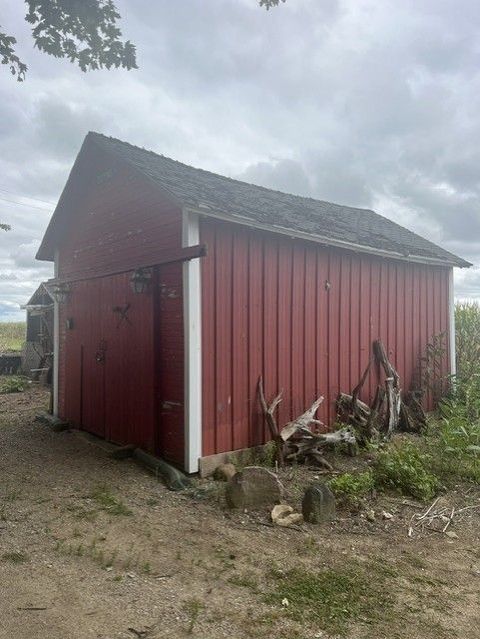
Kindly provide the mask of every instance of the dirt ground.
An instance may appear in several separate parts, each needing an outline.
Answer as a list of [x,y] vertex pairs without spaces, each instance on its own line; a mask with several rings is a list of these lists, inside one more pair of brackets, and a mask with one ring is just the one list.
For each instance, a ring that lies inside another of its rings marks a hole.
[[[480,622],[480,489],[470,486],[442,495],[445,505],[475,506],[451,526],[454,537],[436,533],[407,537],[408,523],[414,512],[422,512],[427,506],[405,504],[401,498],[386,498],[375,505],[376,519],[370,523],[362,514],[341,513],[334,524],[283,529],[269,525],[268,514],[233,513],[226,510],[221,499],[221,484],[200,482],[189,494],[169,492],[159,481],[130,460],[112,460],[104,450],[72,431],[57,433],[34,421],[35,412],[47,406],[46,392],[33,387],[23,393],[0,397],[0,638],[51,639],[195,637],[199,638],[292,637],[307,639],[345,636],[351,639],[392,637],[433,639],[439,637],[480,638]],[[304,591],[281,598],[291,574],[302,575],[328,571],[328,584],[343,587],[336,575],[352,569],[365,577],[356,595],[363,599],[372,587],[375,595],[361,608],[347,597],[339,614],[351,615],[346,625],[337,627],[319,617],[321,607],[295,608],[306,596]],[[378,513],[387,509],[394,517],[385,521]]]

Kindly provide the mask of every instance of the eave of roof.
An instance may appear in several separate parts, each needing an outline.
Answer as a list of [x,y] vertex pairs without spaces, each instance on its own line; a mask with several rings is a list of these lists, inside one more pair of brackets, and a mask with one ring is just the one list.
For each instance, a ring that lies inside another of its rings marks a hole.
[[[370,210],[344,206],[275,191],[222,176],[201,169],[197,169],[117,139],[91,132],[87,136],[74,166],[78,165],[80,156],[96,146],[127,165],[184,210],[190,210],[204,216],[225,220],[230,222],[357,252],[365,253],[398,260],[451,267],[470,267],[471,263],[447,251],[441,247]],[[73,169],[37,255],[38,259],[53,259],[55,239],[55,220],[61,216],[75,174]],[[328,233],[318,232],[325,229]]]
[[193,207],[187,206],[182,209],[188,213],[194,213],[201,216],[218,219],[232,223],[255,228],[259,230],[272,232],[303,240],[310,241],[326,246],[330,246],[359,253],[363,253],[402,261],[426,264],[434,266],[447,266],[465,268],[472,267],[471,263],[453,255],[451,261],[447,258],[441,259],[431,257],[379,249],[351,242],[334,239],[317,234],[308,234],[293,230],[290,228],[273,225],[254,223],[247,218],[242,220],[239,216],[233,217],[211,210],[207,210],[203,207]]

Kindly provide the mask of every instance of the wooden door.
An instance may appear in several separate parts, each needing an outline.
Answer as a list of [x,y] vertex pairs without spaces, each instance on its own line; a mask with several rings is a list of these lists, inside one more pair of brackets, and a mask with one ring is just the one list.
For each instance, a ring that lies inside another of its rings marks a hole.
[[154,364],[153,290],[143,294],[135,294],[130,287],[130,273],[74,283],[70,299],[63,311],[64,321],[69,324],[65,331],[65,396],[66,418],[83,429],[118,444],[133,444],[153,452],[155,423]]
[[101,437],[105,437],[105,364],[107,356],[107,342],[103,334],[101,284],[100,280],[95,280],[83,283],[80,289],[82,293],[81,298],[76,304],[83,302],[81,323],[79,328],[81,333],[80,361],[81,381],[80,391],[81,395],[81,424],[85,430]]

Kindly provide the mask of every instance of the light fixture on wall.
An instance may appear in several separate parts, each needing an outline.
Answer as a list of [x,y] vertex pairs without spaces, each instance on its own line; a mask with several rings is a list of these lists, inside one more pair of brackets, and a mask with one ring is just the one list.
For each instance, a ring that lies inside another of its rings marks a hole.
[[135,270],[130,279],[130,284],[132,289],[136,294],[140,294],[148,292],[152,277],[151,269],[139,268]]
[[55,284],[52,290],[52,293],[57,303],[62,304],[67,302],[71,293],[71,289],[67,283],[60,283]]

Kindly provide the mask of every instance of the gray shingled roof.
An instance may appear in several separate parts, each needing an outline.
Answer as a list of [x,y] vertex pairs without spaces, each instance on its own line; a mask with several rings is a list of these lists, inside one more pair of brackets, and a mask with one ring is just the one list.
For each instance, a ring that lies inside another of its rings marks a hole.
[[324,239],[326,243],[337,241],[404,256],[432,259],[465,267],[469,263],[416,234],[370,210],[356,208],[284,193],[221,176],[207,171],[195,168],[124,142],[95,133],[91,133],[92,138],[104,148],[120,156],[169,192],[184,205],[200,211],[204,214],[220,214],[233,220],[267,227],[273,230],[305,234],[317,239]]
[[458,266],[469,266],[469,263],[416,234],[372,211],[284,193],[222,176],[192,167],[114,138],[91,132],[86,137],[105,150],[121,158],[168,192],[182,205],[208,216],[221,217],[244,224],[314,240],[330,245],[343,246],[361,251],[384,253],[417,261],[437,262]]

